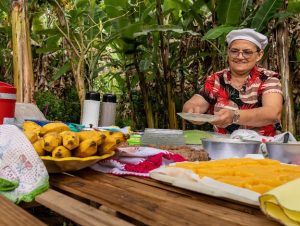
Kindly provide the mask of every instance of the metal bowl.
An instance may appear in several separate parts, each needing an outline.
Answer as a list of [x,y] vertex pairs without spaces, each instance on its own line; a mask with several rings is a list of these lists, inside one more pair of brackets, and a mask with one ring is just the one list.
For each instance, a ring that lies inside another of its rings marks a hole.
[[300,143],[284,143],[270,142],[266,142],[266,146],[269,157],[269,158],[277,160],[283,163],[297,164],[300,165]]
[[260,142],[252,141],[244,142],[236,139],[218,138],[210,138],[206,139],[202,139],[202,144],[204,148],[205,151],[208,152],[210,158],[213,159],[222,159],[236,157],[245,157],[245,155],[250,154],[257,154],[261,143]]

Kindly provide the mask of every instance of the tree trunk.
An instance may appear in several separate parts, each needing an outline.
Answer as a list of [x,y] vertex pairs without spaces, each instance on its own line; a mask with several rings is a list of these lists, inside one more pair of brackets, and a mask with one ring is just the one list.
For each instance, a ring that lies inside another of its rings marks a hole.
[[[71,64],[72,72],[74,77],[77,93],[80,101],[81,107],[81,112],[82,114],[83,102],[85,98],[86,90],[84,76],[84,68],[85,64],[84,59],[85,56],[78,52],[80,55],[75,54],[74,50],[71,46],[69,42],[64,38],[64,44],[66,47],[67,54],[70,60]],[[56,5],[55,9],[59,22],[62,28],[66,28],[67,24],[67,22],[65,19],[62,9],[57,6]]]
[[289,59],[288,53],[289,49],[288,36],[288,28],[286,22],[286,21],[279,23],[277,29],[277,41],[278,57],[278,61],[281,78],[282,84],[283,95],[285,102],[283,106],[282,125],[284,131],[288,131],[294,134],[295,134],[296,130],[295,131],[294,109],[293,98],[291,88],[291,78],[289,64],[288,58]]
[[129,106],[131,110],[130,114],[132,123],[132,126],[135,130],[136,128],[137,120],[135,112],[133,97],[132,92],[130,78],[132,73],[130,72],[133,70],[126,70],[124,69],[125,73],[126,71],[125,77],[126,75],[126,86],[129,98]]
[[[159,31],[161,47],[160,45],[161,52],[161,56],[164,74],[165,79],[166,83],[167,99],[168,108],[169,128],[174,129],[178,128],[177,127],[176,113],[174,95],[173,79],[170,71],[168,59],[169,57],[169,50],[168,41],[165,36],[164,32]],[[164,24],[163,19],[163,15],[161,5],[161,1],[157,0],[156,3],[157,18],[159,26]]]
[[145,75],[139,69],[138,60],[136,53],[134,55],[134,64],[137,71],[139,77],[140,87],[143,99],[145,112],[146,114],[147,124],[148,128],[154,128],[154,122],[152,106],[149,100],[147,88],[146,83]]
[[29,29],[28,25],[27,10],[27,0],[12,0],[12,14],[11,18],[12,28],[13,55],[13,63],[14,71],[13,69],[14,77],[14,85],[17,90],[17,101],[19,102],[30,103],[34,101],[34,80],[32,62],[31,43]]

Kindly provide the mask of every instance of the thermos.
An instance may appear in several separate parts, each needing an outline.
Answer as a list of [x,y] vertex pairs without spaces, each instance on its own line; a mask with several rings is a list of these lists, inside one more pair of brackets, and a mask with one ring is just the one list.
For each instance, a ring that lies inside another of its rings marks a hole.
[[101,105],[101,109],[100,124],[102,127],[115,125],[116,109],[116,95],[112,94],[104,94],[103,97]]
[[92,91],[88,92],[87,91],[86,96],[83,105],[82,121],[81,124],[85,126],[90,128],[94,127],[98,127],[99,118],[100,106],[100,93]]

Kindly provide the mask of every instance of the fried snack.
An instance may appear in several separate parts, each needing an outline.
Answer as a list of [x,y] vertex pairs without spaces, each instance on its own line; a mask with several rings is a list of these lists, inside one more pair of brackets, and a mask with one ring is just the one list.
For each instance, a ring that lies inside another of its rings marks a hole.
[[208,161],[209,159],[208,153],[206,151],[202,150],[198,150],[194,148],[187,146],[173,146],[164,145],[157,147],[160,149],[166,150],[172,153],[181,155],[185,158],[190,161]]
[[213,161],[199,162],[185,162],[177,163],[169,167],[179,167],[188,169],[199,175],[201,178],[205,176],[212,178],[221,182],[244,188],[249,189],[262,194],[274,188],[300,177],[300,166],[281,164],[278,160],[264,159],[236,158],[230,158],[232,159],[217,160]]

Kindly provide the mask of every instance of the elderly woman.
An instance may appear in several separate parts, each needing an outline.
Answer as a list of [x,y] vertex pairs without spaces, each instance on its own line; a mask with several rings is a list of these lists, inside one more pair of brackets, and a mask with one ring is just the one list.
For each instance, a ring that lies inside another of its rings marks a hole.
[[222,70],[211,75],[207,78],[201,91],[186,102],[183,107],[183,112],[196,113],[210,113],[218,116],[211,122],[214,126],[215,131],[219,133],[231,133],[235,130],[240,129],[252,129],[265,136],[274,136],[276,131],[275,124],[280,122],[283,99],[282,94],[281,85],[277,73],[266,69],[255,66],[263,56],[263,50],[268,42],[267,37],[251,29],[241,29],[232,31],[225,37],[228,44],[228,56],[229,68]]

